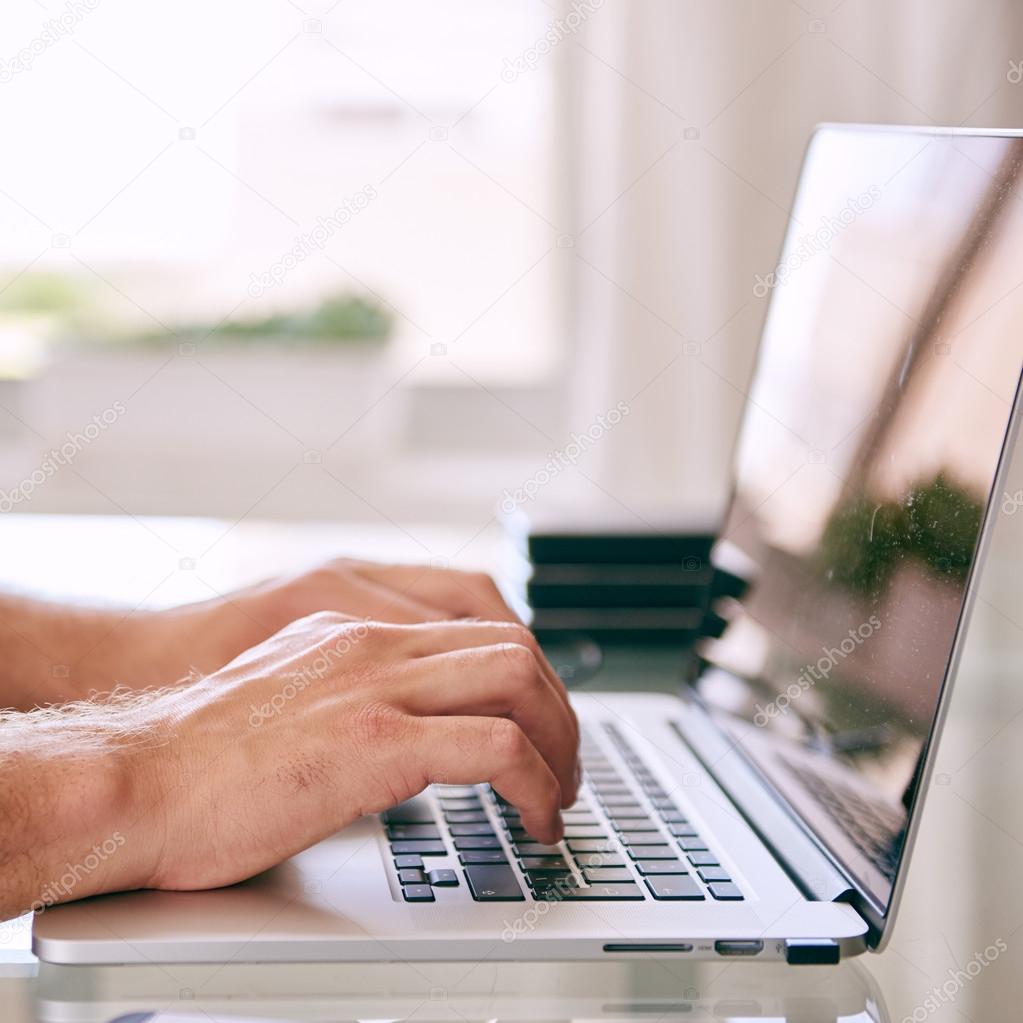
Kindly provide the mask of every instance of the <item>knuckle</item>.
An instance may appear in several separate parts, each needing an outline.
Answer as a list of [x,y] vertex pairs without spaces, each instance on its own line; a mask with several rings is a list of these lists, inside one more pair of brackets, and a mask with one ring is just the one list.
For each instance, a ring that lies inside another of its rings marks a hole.
[[321,610],[313,613],[305,617],[302,621],[309,624],[315,631],[326,631],[334,629],[350,620],[348,616],[336,611]]
[[374,646],[381,646],[392,643],[396,637],[396,626],[375,620],[366,620],[362,625],[365,639]]
[[488,573],[479,571],[469,571],[464,574],[464,581],[470,588],[478,593],[487,594],[492,594],[497,591],[496,585],[493,579]]
[[361,705],[355,712],[351,721],[350,738],[358,747],[371,749],[392,743],[403,736],[405,728],[404,715],[397,709],[381,701],[371,701]]
[[508,642],[500,645],[499,649],[507,667],[511,679],[516,682],[522,683],[538,677],[538,667],[536,659],[531,649],[527,646],[513,642]]
[[515,722],[505,718],[497,718],[490,724],[490,743],[496,755],[503,760],[519,761],[528,751],[529,742],[524,732]]
[[529,649],[532,652],[535,646],[535,639],[531,631],[523,624],[516,622],[499,623],[507,632],[510,642]]

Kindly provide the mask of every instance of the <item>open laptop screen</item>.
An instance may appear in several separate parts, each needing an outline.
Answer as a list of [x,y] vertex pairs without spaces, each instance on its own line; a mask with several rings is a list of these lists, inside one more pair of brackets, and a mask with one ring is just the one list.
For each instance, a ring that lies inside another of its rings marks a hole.
[[[1023,364],[1023,139],[829,126],[818,131],[809,148],[784,252],[776,268],[752,281],[754,294],[771,302],[737,450],[736,489],[714,560],[745,582],[716,609],[727,622],[720,638],[706,641],[701,653],[715,666],[701,688],[746,749],[884,913],[891,895],[922,752],[932,729]],[[735,674],[748,681],[745,687],[728,686]]]

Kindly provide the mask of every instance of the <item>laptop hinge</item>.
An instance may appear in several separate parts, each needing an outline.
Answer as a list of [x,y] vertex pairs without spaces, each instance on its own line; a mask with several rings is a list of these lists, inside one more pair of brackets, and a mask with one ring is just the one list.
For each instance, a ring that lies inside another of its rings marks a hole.
[[851,901],[856,894],[856,888],[840,869],[807,834],[781,802],[775,792],[768,787],[729,737],[714,724],[697,701],[685,700],[690,711],[685,720],[671,721],[672,726],[700,760],[704,768],[732,800],[745,819],[795,884],[807,898],[816,901]]

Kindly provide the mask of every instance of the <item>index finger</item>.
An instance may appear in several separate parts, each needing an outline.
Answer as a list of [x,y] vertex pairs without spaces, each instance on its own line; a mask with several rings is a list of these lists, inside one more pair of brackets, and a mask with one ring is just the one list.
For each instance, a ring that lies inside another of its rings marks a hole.
[[420,728],[415,738],[402,751],[403,759],[421,767],[427,783],[472,784],[489,782],[497,793],[520,810],[523,826],[544,843],[556,843],[563,837],[564,826],[559,810],[561,789],[550,767],[518,725],[506,718],[466,717],[451,716],[419,718]]

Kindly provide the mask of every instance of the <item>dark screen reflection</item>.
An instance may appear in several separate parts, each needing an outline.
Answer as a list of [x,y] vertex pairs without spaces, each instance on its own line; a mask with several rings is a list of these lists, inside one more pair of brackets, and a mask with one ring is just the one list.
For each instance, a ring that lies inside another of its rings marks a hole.
[[710,662],[748,679],[754,696],[738,703],[729,687],[703,686],[708,702],[744,715],[743,746],[806,814],[882,906],[888,902],[921,749],[931,728],[1023,362],[1023,202],[1019,191],[1023,142],[1013,139],[828,128],[817,133],[810,149],[784,253],[774,273],[757,278],[755,294],[772,293],[761,353],[737,450],[737,487],[715,561],[742,579],[745,591],[717,608],[728,624],[701,652]]

